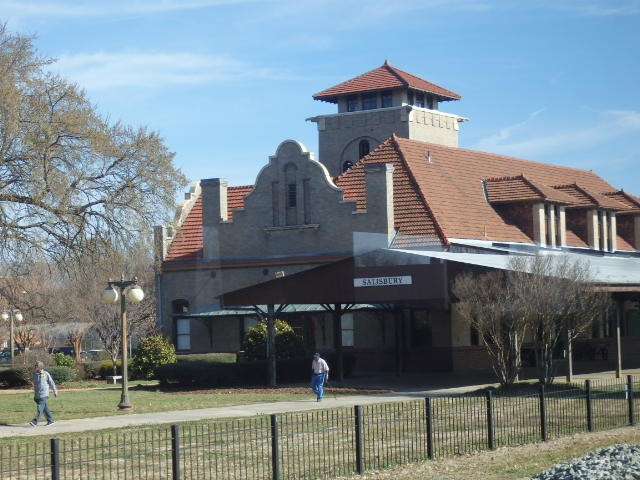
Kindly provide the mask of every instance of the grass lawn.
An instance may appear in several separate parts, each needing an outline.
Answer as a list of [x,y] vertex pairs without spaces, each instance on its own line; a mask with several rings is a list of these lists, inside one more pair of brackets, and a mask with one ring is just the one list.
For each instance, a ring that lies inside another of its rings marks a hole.
[[428,478],[452,480],[463,480],[479,478],[487,480],[525,480],[552,467],[557,464],[586,454],[600,448],[616,444],[640,444],[640,425],[590,433],[584,433],[558,438],[548,442],[543,442],[511,447],[505,447],[492,451],[486,450],[469,455],[453,456],[436,460],[413,463],[378,471],[371,471],[362,476],[339,477],[343,480],[413,480],[421,478]]
[[[225,389],[185,391],[162,390],[157,386],[134,383],[130,384],[129,395],[135,413],[143,413],[227,406],[257,403],[308,399],[313,396],[310,388],[238,389],[234,388]],[[121,386],[104,387],[103,381],[99,384],[101,388],[89,388],[95,384],[90,382],[83,384],[72,384],[61,386],[58,398],[52,397],[48,403],[57,420],[126,414],[117,408],[121,394]],[[0,393],[0,425],[25,423],[34,417],[35,407],[32,390],[26,389],[17,393]],[[78,386],[88,388],[77,389]]]

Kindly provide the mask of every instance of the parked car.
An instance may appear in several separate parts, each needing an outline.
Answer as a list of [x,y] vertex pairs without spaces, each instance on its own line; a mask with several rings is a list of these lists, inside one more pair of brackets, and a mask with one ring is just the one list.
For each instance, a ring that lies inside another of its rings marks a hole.
[[71,346],[61,346],[59,347],[55,347],[51,349],[50,348],[50,353],[53,354],[58,353],[62,353],[71,357],[75,358],[75,351],[73,347]]
[[88,351],[81,351],[80,357],[82,362],[97,361],[102,359],[105,355],[105,351],[102,349],[93,349]]

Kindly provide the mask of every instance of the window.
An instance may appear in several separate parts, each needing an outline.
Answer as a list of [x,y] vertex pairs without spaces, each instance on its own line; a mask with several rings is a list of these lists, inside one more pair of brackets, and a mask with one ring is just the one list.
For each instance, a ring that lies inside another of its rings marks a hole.
[[363,110],[367,110],[374,109],[377,107],[377,101],[376,94],[367,94],[363,96]]
[[292,208],[296,207],[297,203],[297,191],[296,184],[294,183],[292,184],[288,184],[287,195],[287,206],[291,208]]
[[414,96],[413,92],[408,92],[407,95],[407,102],[409,105],[413,105],[414,101]]
[[434,107],[434,101],[433,97],[429,96],[427,96],[427,108],[432,109],[433,111]]
[[415,106],[419,107],[424,108],[425,104],[424,99],[424,94],[420,93],[417,93],[415,99]]
[[385,91],[381,93],[381,107],[384,108],[392,107],[392,92],[390,91]]
[[347,111],[349,112],[353,112],[357,110],[358,103],[357,96],[353,95],[349,95],[348,97],[347,95]]
[[354,321],[352,313],[346,313],[342,314],[341,321],[342,345],[345,346],[350,347],[354,346]]
[[345,172],[353,167],[353,162],[352,162],[348,160],[344,162],[342,167],[342,171]]
[[359,143],[359,158],[362,158],[370,153],[370,146],[368,141],[366,140],[361,140]]
[[187,351],[191,349],[190,344],[190,319],[182,319],[180,318],[176,320],[176,349],[179,351]]

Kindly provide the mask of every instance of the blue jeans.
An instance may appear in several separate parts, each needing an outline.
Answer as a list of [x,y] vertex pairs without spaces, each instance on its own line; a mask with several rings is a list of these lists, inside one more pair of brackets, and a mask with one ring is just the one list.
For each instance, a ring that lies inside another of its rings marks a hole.
[[46,419],[49,423],[54,421],[53,417],[48,407],[47,402],[49,397],[44,397],[42,398],[33,398],[37,405],[37,412],[35,418],[33,419],[34,423],[38,423],[40,417],[44,413]]
[[324,386],[326,375],[326,373],[321,373],[319,374],[314,374],[311,381],[311,387],[317,396],[317,400],[322,400],[324,392]]

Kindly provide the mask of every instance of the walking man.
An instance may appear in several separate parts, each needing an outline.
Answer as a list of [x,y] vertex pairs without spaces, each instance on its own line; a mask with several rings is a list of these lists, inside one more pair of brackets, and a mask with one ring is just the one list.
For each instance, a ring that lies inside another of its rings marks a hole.
[[329,370],[327,362],[323,359],[321,357],[319,353],[315,353],[313,359],[311,369],[312,367],[312,373],[311,386],[317,397],[317,402],[322,401],[324,390],[324,386],[328,378]]
[[30,423],[30,425],[35,427],[38,423],[40,416],[44,413],[47,422],[47,426],[55,423],[54,419],[48,407],[47,403],[50,393],[50,388],[57,398],[58,393],[57,388],[49,372],[44,369],[44,363],[38,360],[35,364],[35,371],[33,375],[34,393],[34,400],[37,405],[37,410],[36,415]]

